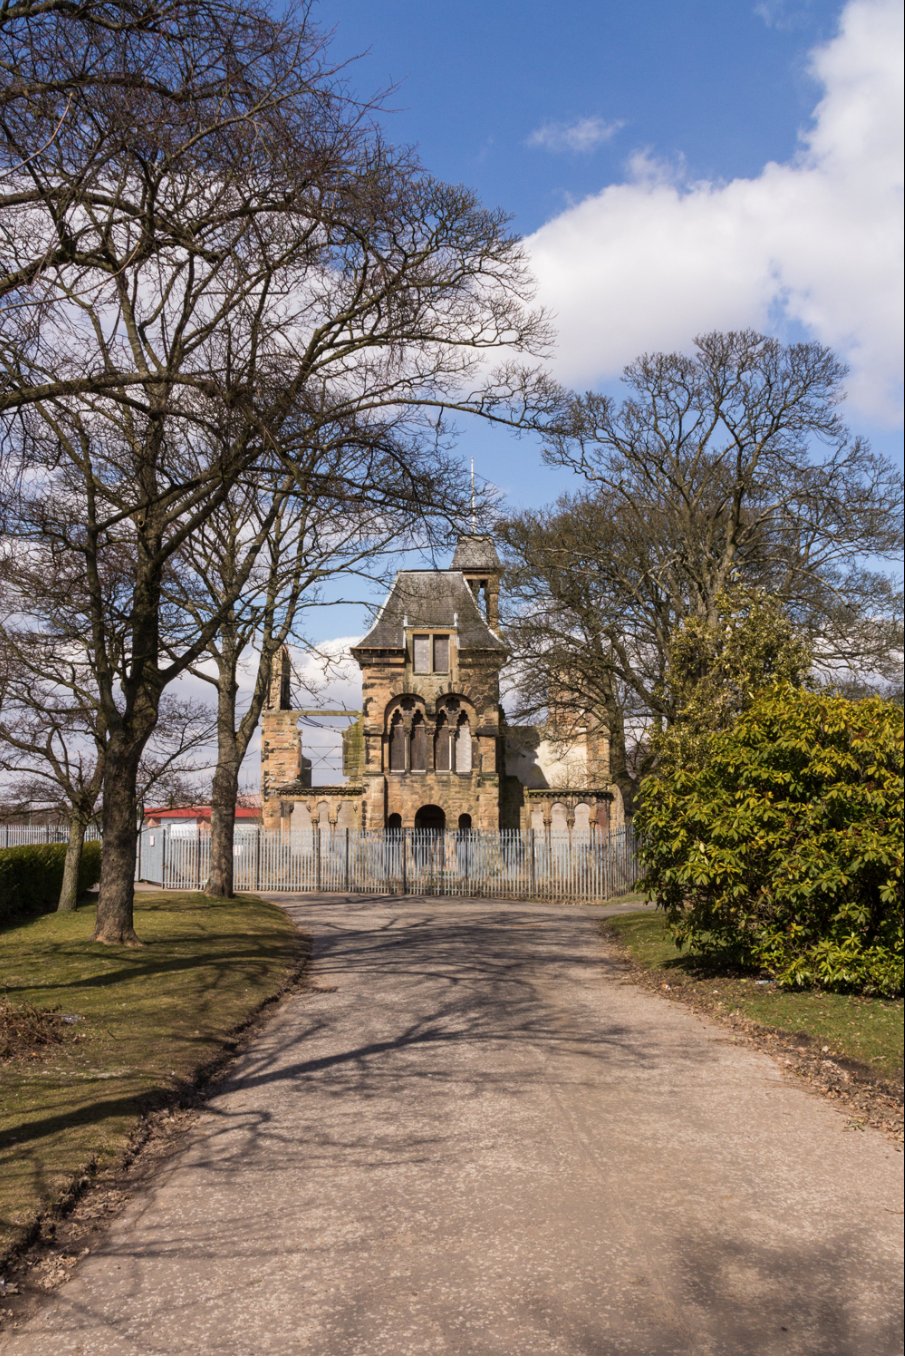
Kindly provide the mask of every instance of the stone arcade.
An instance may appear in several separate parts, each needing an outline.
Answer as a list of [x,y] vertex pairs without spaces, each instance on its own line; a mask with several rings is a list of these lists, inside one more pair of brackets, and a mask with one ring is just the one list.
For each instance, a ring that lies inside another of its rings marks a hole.
[[500,562],[490,537],[473,534],[460,538],[450,570],[400,570],[371,630],[351,651],[362,672],[362,710],[343,738],[344,785],[312,787],[309,761],[303,758],[298,721],[302,713],[289,707],[289,656],[283,652],[262,719],[262,803],[264,828],[308,829],[315,820],[322,828],[523,830],[617,828],[623,824],[621,796],[610,780],[608,739],[589,722],[565,733],[553,710],[544,728],[508,725],[500,704],[500,673],[509,653],[499,633]]

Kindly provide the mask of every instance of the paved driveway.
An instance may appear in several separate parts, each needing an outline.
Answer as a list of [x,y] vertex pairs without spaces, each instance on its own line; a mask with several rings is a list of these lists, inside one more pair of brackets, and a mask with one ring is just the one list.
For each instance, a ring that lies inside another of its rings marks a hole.
[[843,1112],[784,1079],[772,1059],[737,1045],[720,1029],[677,1005],[625,983],[617,965],[604,959],[592,911],[444,901],[295,897],[286,906],[315,940],[314,989],[284,1002],[198,1120],[189,1143],[114,1222],[104,1243],[7,1348],[17,1353],[534,1353],[900,1353],[901,1158],[879,1134],[852,1126]]

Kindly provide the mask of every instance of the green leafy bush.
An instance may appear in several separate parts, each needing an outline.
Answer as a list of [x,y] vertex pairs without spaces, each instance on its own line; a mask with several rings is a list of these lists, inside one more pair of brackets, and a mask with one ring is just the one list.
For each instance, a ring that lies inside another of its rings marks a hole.
[[699,762],[667,761],[643,785],[638,821],[644,843],[646,886],[665,910],[677,942],[761,969],[786,986],[813,985],[890,996],[901,993],[903,942],[903,763],[901,710],[879,698],[853,700],[783,684],[763,691],[728,729],[709,734]]
[[[43,913],[56,908],[62,884],[66,844],[38,844],[12,847],[0,851],[0,923],[22,915]],[[83,848],[79,876],[79,894],[85,891],[99,879],[102,846],[96,841],[87,841]]]

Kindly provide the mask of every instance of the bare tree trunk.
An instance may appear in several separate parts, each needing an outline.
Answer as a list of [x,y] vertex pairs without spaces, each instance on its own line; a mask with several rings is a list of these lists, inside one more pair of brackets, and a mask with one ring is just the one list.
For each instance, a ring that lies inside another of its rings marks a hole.
[[86,828],[86,823],[74,812],[69,819],[69,836],[65,855],[63,876],[57,910],[62,911],[70,911],[76,908],[78,901],[78,888],[80,867]]
[[613,783],[618,787],[623,799],[623,811],[626,822],[632,821],[634,812],[634,803],[638,785],[638,781],[629,770],[628,764],[624,718],[621,708],[613,698],[606,702],[606,718],[610,743],[610,775]]
[[210,874],[205,887],[207,895],[230,899],[234,894],[234,839],[237,797],[241,764],[259,720],[270,681],[276,651],[271,641],[262,648],[255,686],[246,711],[237,727],[236,716],[237,694],[236,671],[239,649],[224,643],[218,656],[217,765],[212,785]]
[[[236,799],[238,790],[240,758],[236,749],[233,731],[221,735],[217,768],[213,779],[211,809],[210,875],[204,889],[207,895],[230,899],[234,894],[234,838]],[[232,746],[231,751],[223,746]]]
[[107,754],[104,780],[102,821],[103,849],[100,888],[94,941],[111,944],[141,945],[134,930],[134,880],[136,856],[137,777],[143,742],[128,741],[121,735],[111,739]]

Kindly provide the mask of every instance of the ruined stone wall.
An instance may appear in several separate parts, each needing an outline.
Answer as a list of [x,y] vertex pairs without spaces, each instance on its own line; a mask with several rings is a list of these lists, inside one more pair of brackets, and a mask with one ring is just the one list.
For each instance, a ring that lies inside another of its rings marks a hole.
[[262,823],[265,829],[279,829],[287,812],[277,794],[277,789],[300,779],[303,769],[300,733],[298,727],[298,713],[292,710],[264,710],[261,721],[261,777]]

